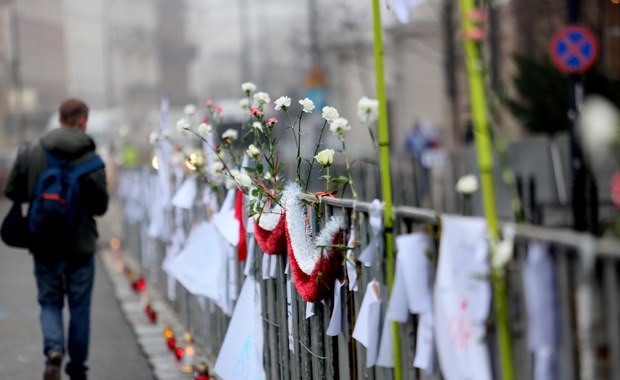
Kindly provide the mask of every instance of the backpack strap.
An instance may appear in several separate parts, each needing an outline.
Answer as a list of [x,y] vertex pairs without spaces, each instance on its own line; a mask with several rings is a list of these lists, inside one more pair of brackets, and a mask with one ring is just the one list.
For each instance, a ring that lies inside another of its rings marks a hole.
[[70,178],[76,180],[82,176],[96,170],[101,169],[105,167],[103,160],[99,156],[95,154],[94,156],[80,163],[75,165],[70,172]]

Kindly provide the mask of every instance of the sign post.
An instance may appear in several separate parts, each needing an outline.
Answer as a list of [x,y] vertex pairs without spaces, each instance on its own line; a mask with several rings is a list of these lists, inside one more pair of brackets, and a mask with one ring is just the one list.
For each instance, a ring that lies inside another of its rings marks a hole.
[[572,180],[572,201],[573,229],[580,231],[588,231],[595,232],[598,228],[598,201],[596,181],[584,163],[582,147],[578,137],[576,121],[583,95],[583,89],[579,75],[586,72],[596,63],[599,53],[599,47],[595,36],[585,27],[573,24],[578,21],[578,3],[574,0],[567,0],[568,14],[567,20],[569,25],[562,28],[553,36],[550,45],[550,52],[551,58],[556,67],[568,75],[568,87],[569,107],[568,111]]

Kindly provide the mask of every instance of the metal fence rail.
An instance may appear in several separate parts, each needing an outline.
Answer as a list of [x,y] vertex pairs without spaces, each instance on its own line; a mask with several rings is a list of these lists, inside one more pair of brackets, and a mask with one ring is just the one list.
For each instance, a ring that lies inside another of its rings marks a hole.
[[[527,345],[527,313],[524,296],[523,271],[529,242],[541,241],[549,243],[555,269],[560,338],[557,349],[558,379],[620,379],[620,314],[618,306],[620,257],[620,243],[615,240],[598,240],[590,236],[566,230],[556,230],[524,225],[516,226],[514,256],[506,270],[509,285],[509,306],[516,379],[533,379],[533,359]],[[306,304],[299,296],[285,271],[287,256],[277,257],[277,279],[261,280],[262,253],[257,246],[253,272],[260,284],[264,339],[264,368],[268,379],[388,379],[393,377],[393,370],[380,367],[367,368],[365,347],[351,337],[367,283],[373,280],[386,284],[386,260],[378,253],[371,268],[358,264],[359,292],[345,292],[346,330],[335,338],[325,334],[334,304],[331,296],[323,303],[314,304],[314,317],[305,318]],[[208,299],[192,295],[177,283],[175,300],[168,300],[210,358],[214,363],[223,341],[230,318]],[[144,233],[145,223],[126,223],[124,240],[127,251],[143,264],[143,270],[150,283],[165,297],[168,292],[167,275],[161,269],[165,250],[162,242],[151,239]],[[396,235],[424,230],[431,235],[437,249],[441,232],[441,216],[432,210],[398,206],[394,211]],[[323,215],[343,215],[348,226],[355,212],[360,224],[360,250],[373,238],[369,223],[369,203],[344,199],[322,198],[319,207]],[[412,367],[419,316],[411,315],[408,322],[399,326],[404,379],[440,379],[440,374],[429,376]],[[205,206],[197,203],[193,210],[177,212],[174,218],[182,218],[187,233],[192,223],[206,218]],[[489,319],[487,342],[493,363],[497,363],[492,315]],[[289,318],[287,310],[287,286],[291,289],[292,350],[289,349]],[[240,262],[237,269],[240,290],[243,268]],[[383,296],[383,308],[387,307],[387,297]],[[388,294],[383,285],[382,294]]]

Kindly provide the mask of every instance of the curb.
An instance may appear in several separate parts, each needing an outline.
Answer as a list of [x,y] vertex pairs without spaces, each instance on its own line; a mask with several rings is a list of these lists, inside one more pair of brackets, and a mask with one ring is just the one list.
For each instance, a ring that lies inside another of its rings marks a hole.
[[[135,269],[139,267],[132,259],[108,249],[99,252],[105,271],[113,286],[116,298],[127,321],[130,325],[135,335],[138,344],[153,371],[153,375],[156,380],[194,380],[193,373],[181,373],[181,365],[176,359],[174,353],[167,347],[163,332],[165,327],[170,326],[179,337],[186,330],[172,309],[163,301],[158,293],[146,289],[141,293],[136,293],[132,288],[123,269],[127,267],[134,273],[141,272]],[[151,323],[144,310],[147,298],[150,302],[150,305],[157,315],[157,323]],[[197,354],[195,362],[199,363],[203,357]]]

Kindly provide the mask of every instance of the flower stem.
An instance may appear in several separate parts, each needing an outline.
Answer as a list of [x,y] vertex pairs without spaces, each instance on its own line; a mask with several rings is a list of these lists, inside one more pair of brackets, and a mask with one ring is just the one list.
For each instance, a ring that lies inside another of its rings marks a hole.
[[341,138],[342,145],[344,158],[345,158],[345,161],[349,183],[351,190],[354,201],[358,199],[358,195],[355,189],[354,184],[351,165],[350,164],[344,138]]
[[330,190],[330,166],[326,166],[326,191],[329,192]]
[[300,169],[301,165],[301,154],[300,149],[301,143],[300,145],[301,137],[301,122],[303,115],[303,111],[299,116],[298,120],[297,141],[297,157],[296,178],[296,182],[302,186]]
[[[313,157],[317,155],[320,148],[320,145],[324,131],[325,128],[327,124],[327,120],[325,120],[321,128],[313,156]],[[314,163],[314,159],[312,159],[310,163],[310,166],[307,175],[304,192],[307,192]]]
[[366,124],[367,127],[373,144],[373,148],[374,148],[377,165],[378,165],[379,159],[379,152],[378,143],[375,139],[374,134],[370,125],[371,124]]

